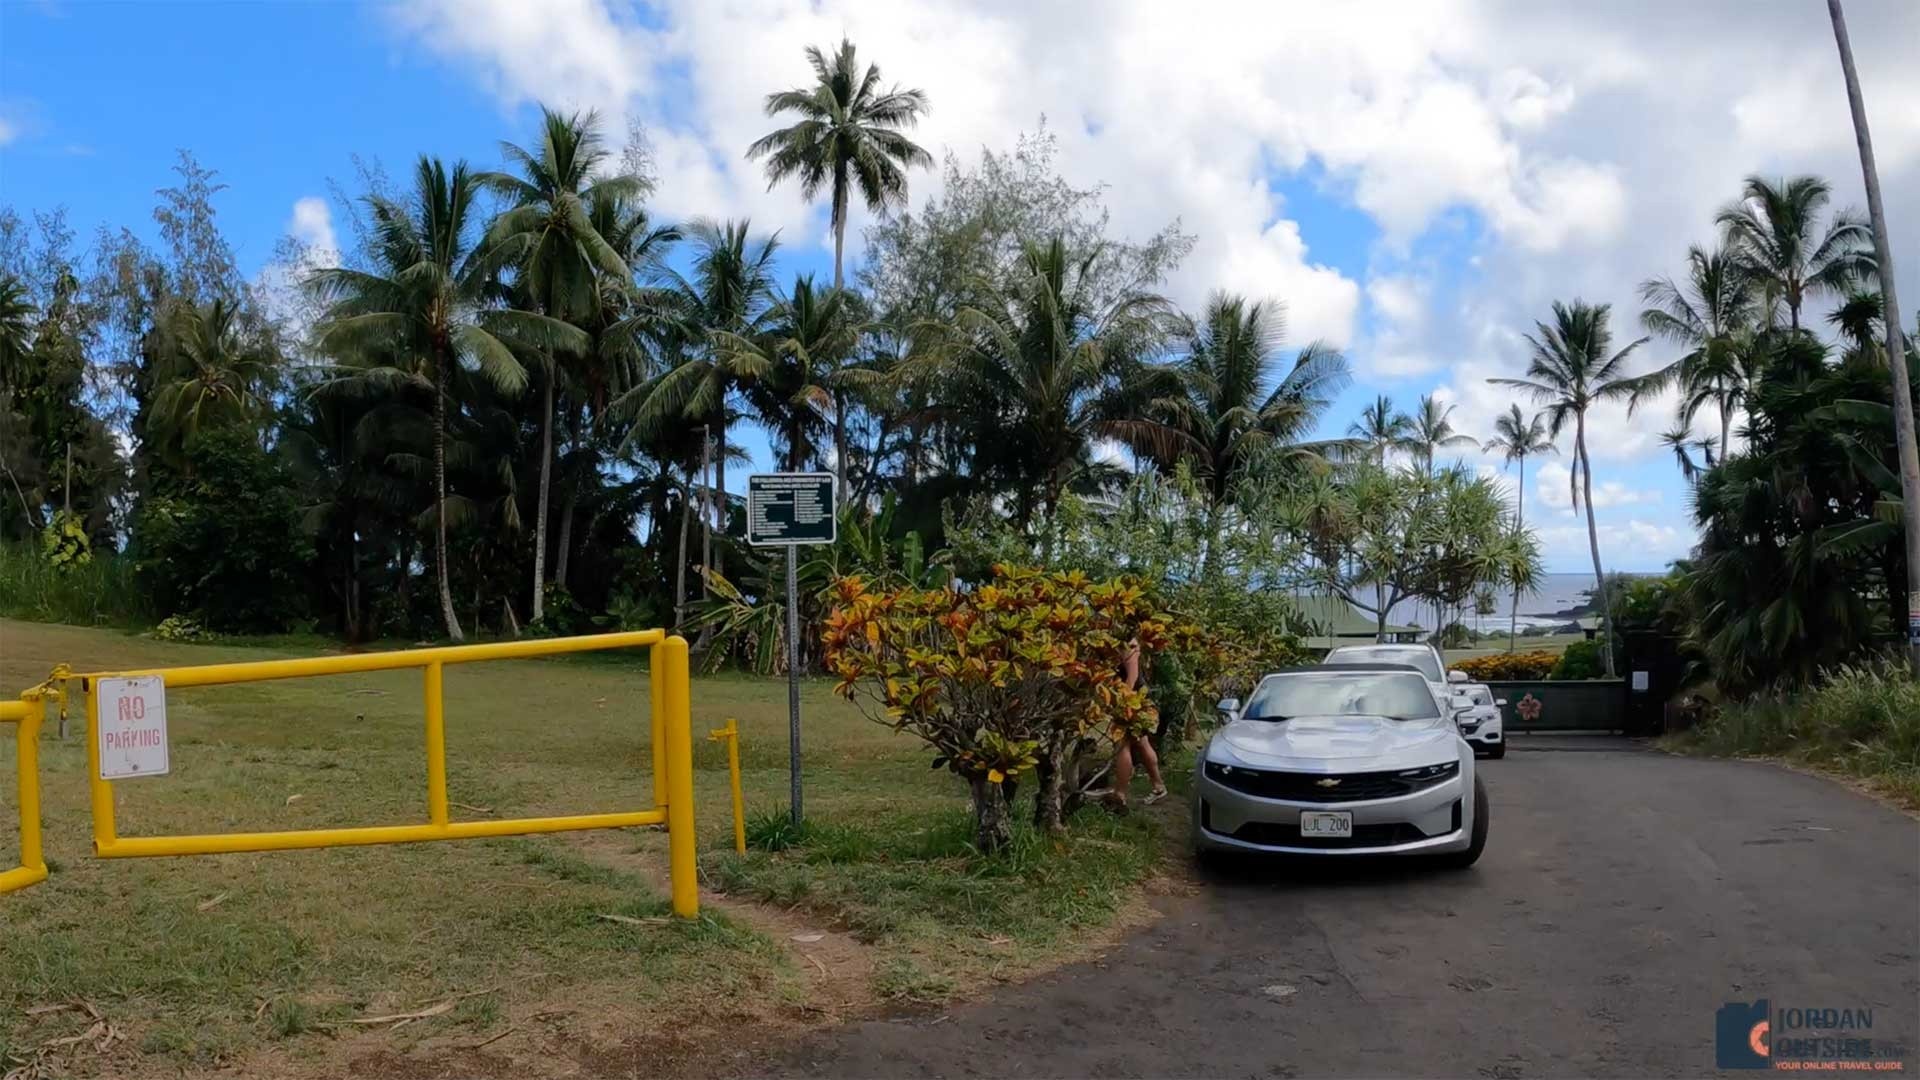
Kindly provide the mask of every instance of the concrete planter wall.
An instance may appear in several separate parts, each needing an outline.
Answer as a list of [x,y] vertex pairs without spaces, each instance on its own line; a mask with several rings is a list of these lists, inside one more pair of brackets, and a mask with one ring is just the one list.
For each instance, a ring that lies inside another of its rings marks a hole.
[[[1487,682],[1495,698],[1507,700],[1501,709],[1506,732],[1557,731],[1620,731],[1627,726],[1625,680],[1620,679],[1571,681],[1523,680]],[[1524,705],[1529,697],[1540,706],[1536,711]],[[1531,719],[1525,714],[1535,712]]]

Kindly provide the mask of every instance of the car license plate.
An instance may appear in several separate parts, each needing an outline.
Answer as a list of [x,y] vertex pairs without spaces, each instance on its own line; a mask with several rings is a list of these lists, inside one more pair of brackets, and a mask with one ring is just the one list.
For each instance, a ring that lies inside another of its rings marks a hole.
[[1324,837],[1343,838],[1352,836],[1352,812],[1314,812],[1302,811],[1300,818],[1299,830],[1303,837]]

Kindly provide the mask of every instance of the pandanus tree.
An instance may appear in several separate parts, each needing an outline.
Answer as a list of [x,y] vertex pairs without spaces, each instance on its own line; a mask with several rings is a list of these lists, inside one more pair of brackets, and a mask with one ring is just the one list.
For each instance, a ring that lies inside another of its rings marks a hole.
[[455,642],[465,639],[452,599],[447,552],[447,444],[450,389],[457,368],[470,368],[507,394],[522,392],[529,376],[513,348],[552,351],[580,350],[586,337],[575,327],[541,313],[486,306],[494,266],[476,255],[476,202],[482,186],[463,161],[449,167],[439,159],[423,156],[415,168],[414,189],[403,202],[375,193],[366,199],[371,228],[371,269],[339,267],[316,271],[308,281],[328,305],[317,335],[322,351],[348,363],[348,376],[396,386],[416,385],[431,392],[435,554],[439,599],[446,632]]
[[[1482,447],[1486,452],[1500,454],[1504,463],[1518,465],[1514,530],[1516,534],[1524,532],[1524,503],[1526,462],[1529,457],[1558,452],[1553,440],[1548,432],[1546,419],[1538,413],[1529,416],[1516,404],[1511,404],[1508,411],[1495,420],[1495,437],[1486,441]],[[1514,651],[1517,643],[1517,606],[1521,587],[1516,581],[1512,596],[1509,652]]]
[[[1570,476],[1570,500],[1577,509],[1584,503],[1596,588],[1595,596],[1604,602],[1607,593],[1592,499],[1592,468],[1586,440],[1588,414],[1594,405],[1614,401],[1631,403],[1637,393],[1644,393],[1644,382],[1628,373],[1628,358],[1646,339],[1642,337],[1615,351],[1609,322],[1610,304],[1593,305],[1577,300],[1569,304],[1555,302],[1553,323],[1536,323],[1536,332],[1527,337],[1531,353],[1525,379],[1495,378],[1490,382],[1522,391],[1544,407],[1549,435],[1557,439],[1570,423],[1574,430],[1574,467]],[[1609,679],[1615,675],[1609,627],[1601,636],[1603,663]]]
[[[631,284],[631,265],[598,229],[592,204],[639,196],[644,183],[635,176],[600,175],[607,159],[594,113],[566,115],[543,109],[540,142],[532,151],[504,142],[501,151],[518,172],[486,172],[477,178],[511,203],[489,227],[485,239],[487,258],[513,273],[512,295],[536,312],[580,327],[600,313],[603,289]],[[564,367],[580,368],[591,359],[583,354],[562,355],[536,350],[542,369],[541,449],[534,526],[534,550],[531,610],[534,620],[543,617],[556,392]]]

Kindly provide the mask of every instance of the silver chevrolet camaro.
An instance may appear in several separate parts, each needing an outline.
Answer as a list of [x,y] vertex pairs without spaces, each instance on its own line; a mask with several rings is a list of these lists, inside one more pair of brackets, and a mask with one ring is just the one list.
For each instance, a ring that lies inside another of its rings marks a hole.
[[1283,670],[1264,677],[1243,706],[1233,698],[1220,702],[1223,723],[1196,762],[1192,837],[1200,854],[1230,851],[1325,855],[1426,855],[1463,868],[1479,859],[1490,823],[1485,792],[1475,772],[1474,752],[1436,703],[1421,672],[1398,664],[1334,664]]

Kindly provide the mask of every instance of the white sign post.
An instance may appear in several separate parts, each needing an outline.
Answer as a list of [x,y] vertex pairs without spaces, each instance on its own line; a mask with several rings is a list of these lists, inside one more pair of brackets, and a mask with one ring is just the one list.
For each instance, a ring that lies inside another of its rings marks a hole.
[[158,675],[123,678],[102,678],[95,680],[94,689],[99,771],[102,780],[165,775],[170,769],[164,682]]

